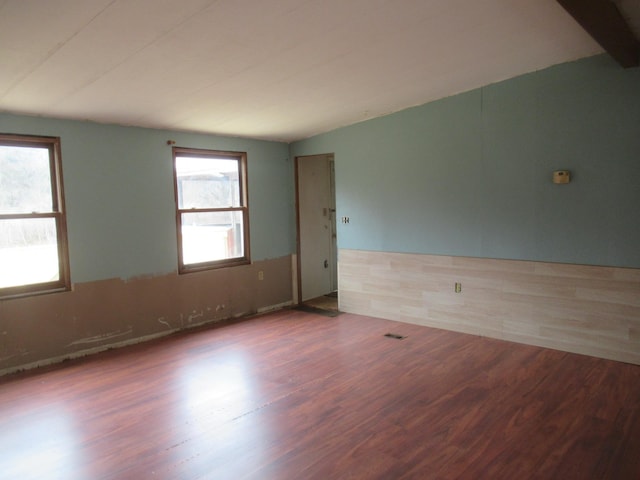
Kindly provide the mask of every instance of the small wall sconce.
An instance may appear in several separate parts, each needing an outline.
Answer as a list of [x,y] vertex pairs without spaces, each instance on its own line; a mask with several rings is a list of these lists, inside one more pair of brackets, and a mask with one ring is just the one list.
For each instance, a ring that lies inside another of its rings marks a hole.
[[567,184],[569,183],[571,179],[571,175],[570,171],[566,170],[559,170],[553,172],[553,183],[556,184]]

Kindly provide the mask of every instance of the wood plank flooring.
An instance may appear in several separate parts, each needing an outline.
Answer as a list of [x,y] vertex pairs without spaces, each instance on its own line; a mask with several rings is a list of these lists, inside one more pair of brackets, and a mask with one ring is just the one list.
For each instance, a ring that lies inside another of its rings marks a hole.
[[[0,379],[0,477],[10,479],[467,479],[640,479],[640,366],[346,313],[334,318],[290,310],[284,311],[224,324],[51,367]],[[386,332],[407,336],[401,340],[385,337]]]

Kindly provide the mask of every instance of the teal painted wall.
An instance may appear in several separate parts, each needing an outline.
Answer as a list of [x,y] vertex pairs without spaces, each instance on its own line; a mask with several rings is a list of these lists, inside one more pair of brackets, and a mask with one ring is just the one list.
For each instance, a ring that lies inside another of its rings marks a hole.
[[66,203],[72,282],[76,283],[113,278],[128,278],[168,273],[177,270],[177,248],[171,148],[165,142],[175,139],[177,146],[238,151],[247,151],[248,165],[251,252],[254,261],[285,256],[293,253],[295,229],[291,214],[293,207],[292,163],[289,159],[288,144],[281,143],[128,127],[4,114],[0,114],[0,133],[61,136],[63,176]]
[[[337,217],[350,216],[350,224],[338,224],[339,248],[634,267],[640,267],[640,69],[624,70],[604,55],[553,67],[297,142],[291,145],[291,157],[335,152]],[[568,186],[553,185],[552,172],[559,169],[572,170],[573,180]]]

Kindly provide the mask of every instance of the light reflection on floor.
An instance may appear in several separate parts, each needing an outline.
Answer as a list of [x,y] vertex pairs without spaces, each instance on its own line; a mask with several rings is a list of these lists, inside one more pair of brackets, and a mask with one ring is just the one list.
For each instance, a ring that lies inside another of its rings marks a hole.
[[[241,351],[217,353],[204,362],[181,366],[178,374],[181,398],[180,436],[183,440],[173,451],[175,465],[189,461],[189,471],[193,471],[195,464],[201,463],[201,468],[210,475],[214,474],[211,466],[220,465],[227,475],[235,469],[239,477],[251,472],[254,467],[263,464],[264,448],[268,443],[269,432],[254,416],[263,407],[264,400],[261,396],[256,374],[252,366],[255,359],[250,359]],[[241,457],[245,458],[242,464],[233,465],[233,459]]]
[[76,437],[77,432],[74,417],[63,407],[55,406],[38,407],[33,410],[21,415],[0,433],[0,477],[10,479],[61,479],[70,480],[76,478],[82,478],[78,467],[81,462],[78,457],[80,451],[79,446],[80,439]]

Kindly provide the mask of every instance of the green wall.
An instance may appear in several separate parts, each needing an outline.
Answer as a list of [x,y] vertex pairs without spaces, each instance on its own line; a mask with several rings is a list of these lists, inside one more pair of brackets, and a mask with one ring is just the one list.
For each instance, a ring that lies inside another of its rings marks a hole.
[[[247,151],[252,260],[289,256],[295,249],[292,160],[293,156],[335,152],[338,217],[350,216],[350,224],[337,226],[340,248],[640,267],[640,69],[623,70],[604,55],[557,66],[287,145],[283,143],[13,115],[0,113],[0,132],[60,136],[67,211],[72,282],[162,274],[175,271],[177,263],[171,156],[168,138],[185,147]],[[563,187],[550,183],[555,169],[571,169],[574,182]]]
[[176,226],[171,147],[167,145],[167,139],[175,140],[178,146],[248,152],[248,166],[251,254],[254,261],[291,255],[294,248],[292,167],[286,143],[271,142],[80,122],[4,114],[0,114],[0,132],[4,133],[61,136],[63,176],[66,205],[72,282],[77,283],[112,278],[128,278],[168,273],[177,270]]
[[[291,144],[291,157],[335,152],[337,217],[350,216],[350,224],[338,224],[339,248],[635,267],[640,267],[640,69],[625,70],[603,55],[553,67]],[[569,185],[553,185],[552,172],[559,169],[572,170],[573,179]]]

